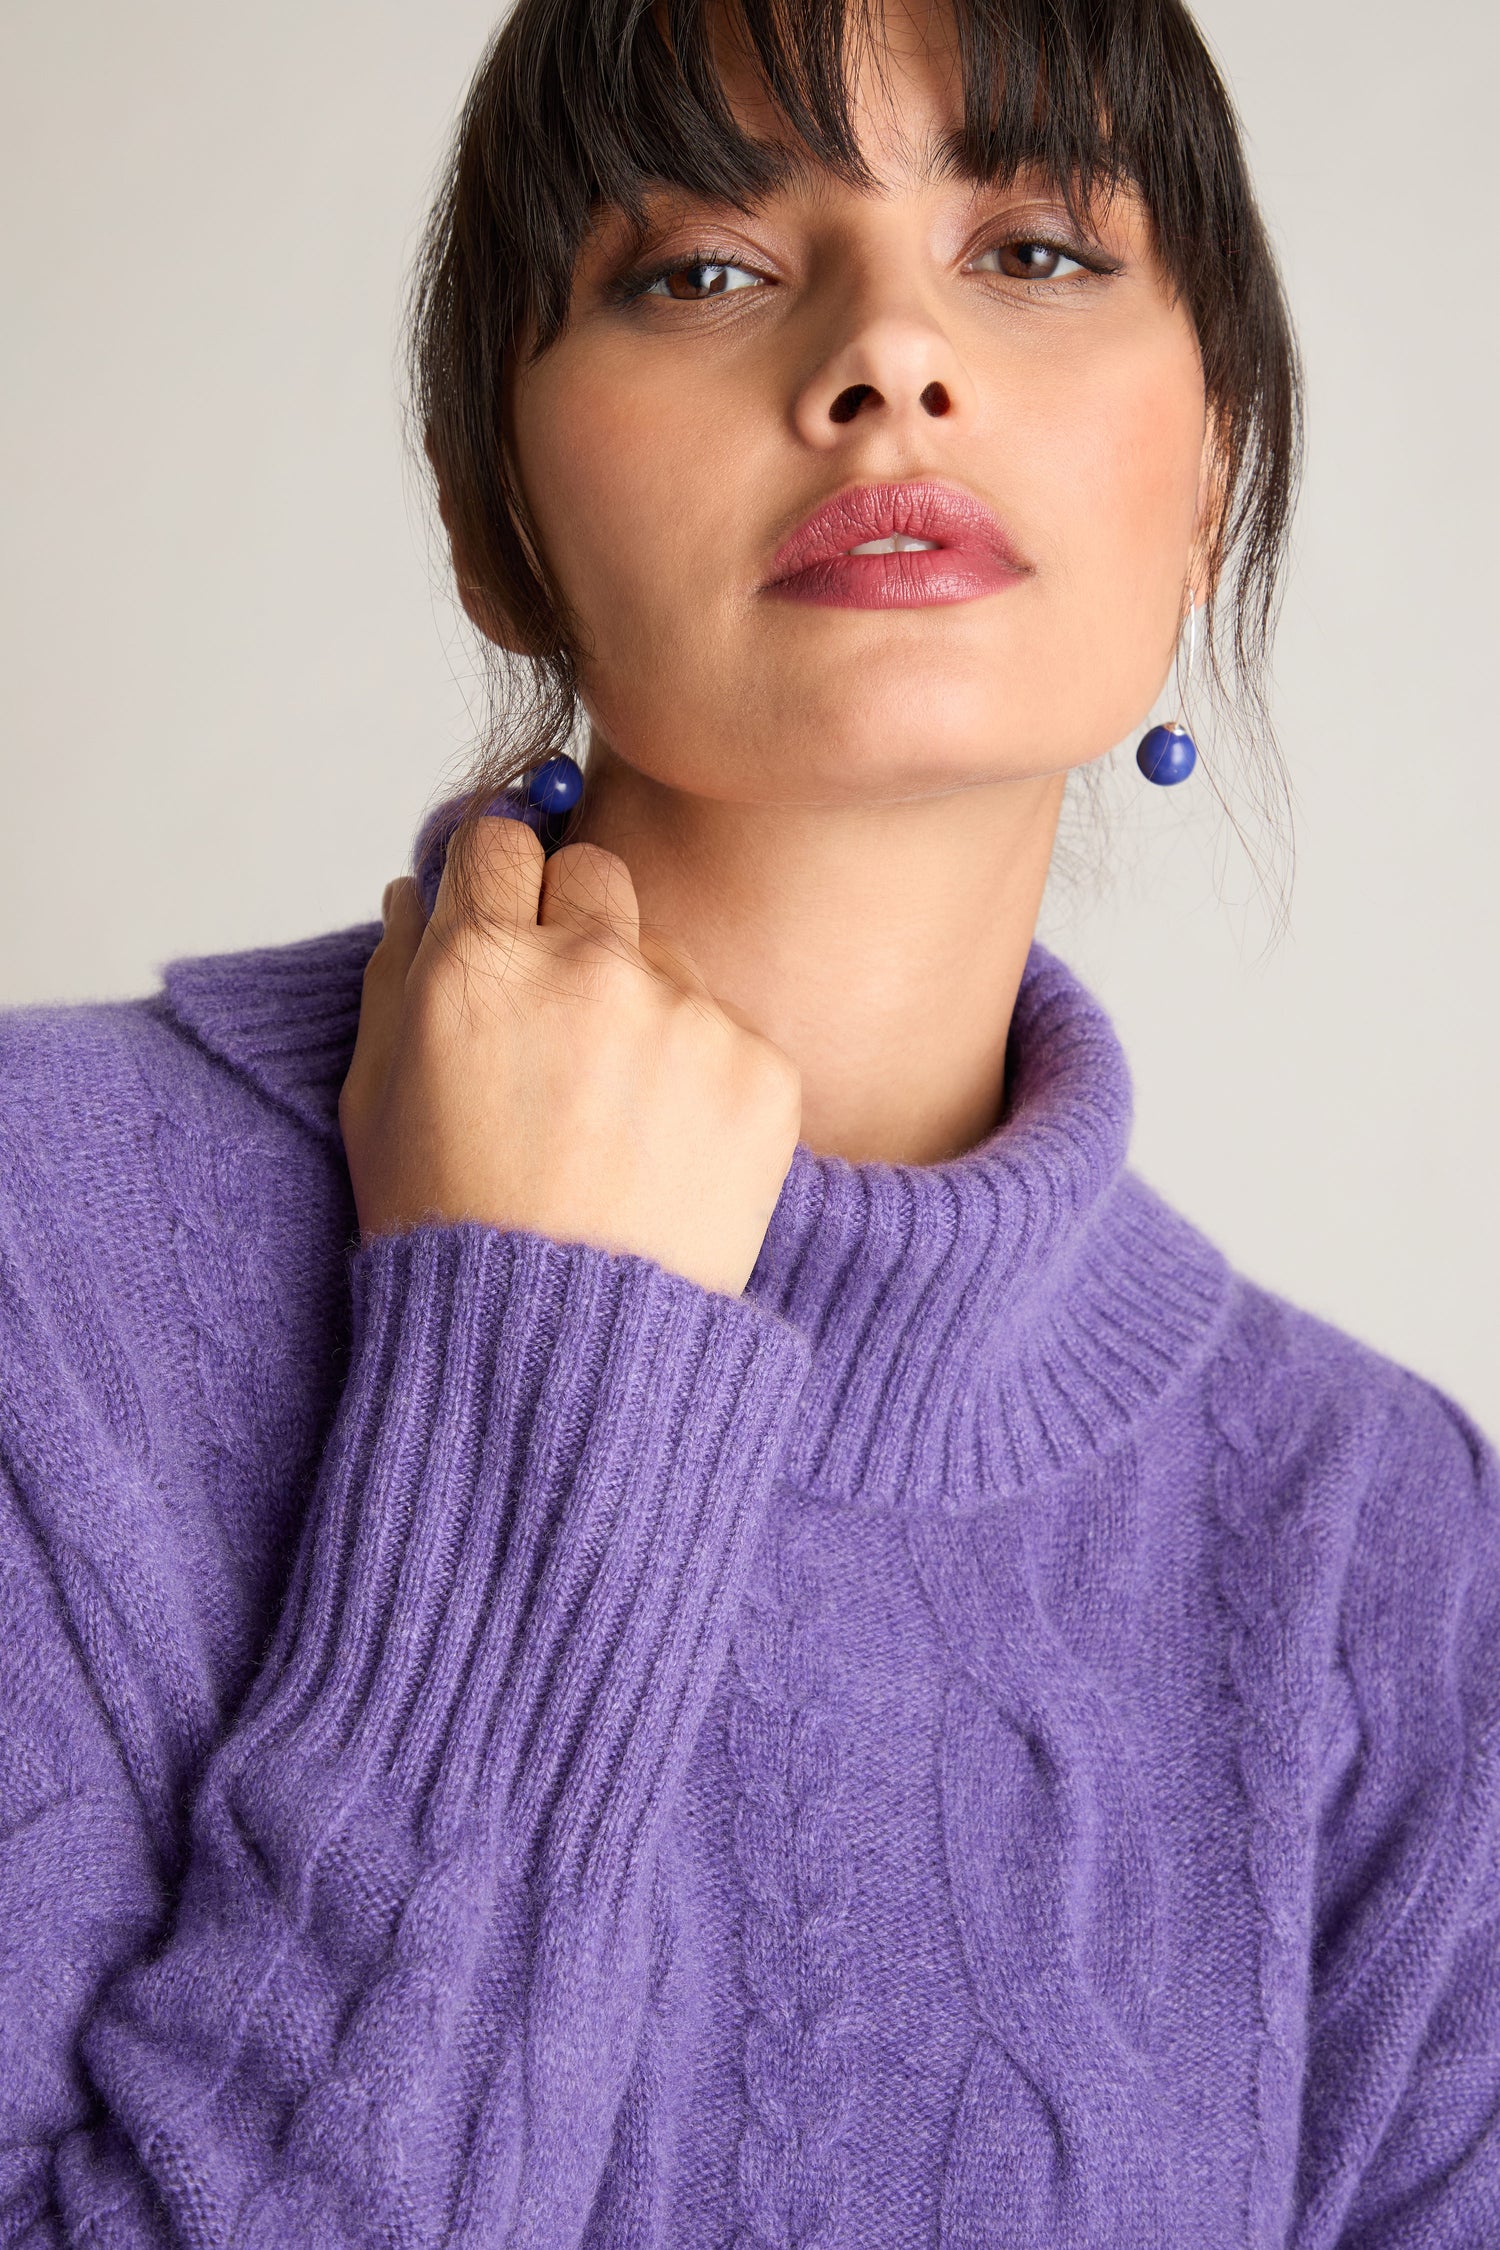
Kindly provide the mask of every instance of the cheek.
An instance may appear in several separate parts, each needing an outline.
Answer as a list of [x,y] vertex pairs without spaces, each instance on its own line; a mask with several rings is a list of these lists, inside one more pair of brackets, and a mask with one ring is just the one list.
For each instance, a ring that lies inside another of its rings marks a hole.
[[517,399],[515,427],[524,485],[548,559],[603,661],[615,647],[640,649],[657,643],[701,576],[702,557],[735,505],[727,485],[732,463],[713,439],[718,418],[708,412],[701,387],[646,383],[641,367],[624,365],[608,353],[560,348]]
[[1204,395],[1196,347],[1176,339],[1124,352],[1051,392],[1038,451],[1045,456],[1047,484],[1040,520],[1053,553],[1058,597],[1080,627],[1086,617],[1094,665],[1114,668],[1127,704],[1148,680],[1143,702],[1152,700],[1175,641],[1194,531],[1204,430]]

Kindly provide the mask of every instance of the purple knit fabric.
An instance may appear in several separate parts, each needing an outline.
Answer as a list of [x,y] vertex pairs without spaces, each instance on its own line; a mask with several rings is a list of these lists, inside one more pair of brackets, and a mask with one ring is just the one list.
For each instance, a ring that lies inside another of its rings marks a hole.
[[1494,1458],[1459,1410],[1428,1385],[1244,1280],[1127,1168],[1129,1078],[1109,1022],[1060,961],[1034,950],[1016,1010],[1004,1121],[968,1155],[931,1167],[853,1165],[798,1148],[746,1295],[713,1294],[641,1258],[476,1226],[429,1229],[359,1251],[335,1118],[373,926],[283,948],[176,964],[151,1000],[0,1017],[0,2243],[240,2250],[1271,2250],[1479,2250],[1500,2243],[1500,1500]]

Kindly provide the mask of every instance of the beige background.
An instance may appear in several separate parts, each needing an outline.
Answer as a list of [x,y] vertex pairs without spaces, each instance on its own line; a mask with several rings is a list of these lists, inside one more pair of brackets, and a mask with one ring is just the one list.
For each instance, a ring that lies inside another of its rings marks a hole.
[[[425,804],[470,742],[473,682],[401,450],[393,354],[401,280],[450,120],[492,17],[474,0],[264,0],[252,11],[179,0],[9,0],[0,14],[0,193],[4,202],[3,532],[0,1003],[141,993],[173,954],[290,938],[371,915]],[[1500,17],[1488,0],[1433,0],[1420,17],[1388,0],[1207,0],[1200,16],[1237,95],[1306,346],[1311,390],[1310,470],[1281,643],[1279,715],[1299,794],[1299,863],[1292,932],[1269,956],[1253,878],[1201,790],[1151,792],[1120,762],[1107,885],[1059,890],[1043,927],[1114,1009],[1137,1072],[1139,1165],[1250,1272],[1436,1379],[1500,1435],[1500,1200],[1493,1163],[1500,1106],[1496,854],[1500,809],[1491,685],[1497,594],[1496,295],[1486,218]]]

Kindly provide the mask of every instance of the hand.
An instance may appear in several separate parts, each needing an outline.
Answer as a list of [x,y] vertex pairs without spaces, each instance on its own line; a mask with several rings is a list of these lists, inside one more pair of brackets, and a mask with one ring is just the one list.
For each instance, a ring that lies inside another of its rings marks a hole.
[[708,1288],[740,1295],[752,1271],[795,1148],[801,1117],[800,1073],[781,1049],[725,1013],[684,951],[641,935],[635,890],[624,860],[597,844],[567,844],[549,858],[527,824],[497,816],[480,821],[467,848],[474,914],[462,913],[451,856],[426,926],[415,882],[404,878],[386,888],[383,935],[365,971],[358,1038],[338,1108],[363,1239],[431,1223],[479,1222],[642,1255]]

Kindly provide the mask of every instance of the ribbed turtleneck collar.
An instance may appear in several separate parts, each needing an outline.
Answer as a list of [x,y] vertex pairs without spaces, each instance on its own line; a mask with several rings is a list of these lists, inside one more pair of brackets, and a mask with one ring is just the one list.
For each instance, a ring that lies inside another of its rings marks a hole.
[[1229,1278],[1221,1255],[1126,1169],[1132,1105],[1128,1067],[1108,1017],[1061,960],[1034,944],[1020,986],[1007,1052],[1005,1114],[989,1135],[960,1157],[933,1165],[854,1164],[798,1146],[747,1292],[804,1328],[837,1377],[818,1386],[786,1463],[790,1476],[830,1493],[899,1506],[905,1492],[937,1493],[956,1506],[1049,1474],[1115,1443],[1194,1358],[1215,1321]]
[[[856,1164],[797,1146],[746,1294],[799,1326],[814,1344],[813,1376],[783,1462],[800,1487],[867,1507],[968,1506],[1114,1446],[1199,1356],[1216,1323],[1229,1280],[1222,1256],[1126,1169],[1132,1090],[1122,1049],[1104,1012],[1061,961],[1038,944],[1029,955],[1010,1032],[1004,1115],[990,1135],[960,1157],[932,1165]],[[371,923],[295,945],[181,961],[166,970],[164,1006],[182,1025],[312,1129],[338,1143],[336,1103],[357,1028],[362,970],[380,930]]]

